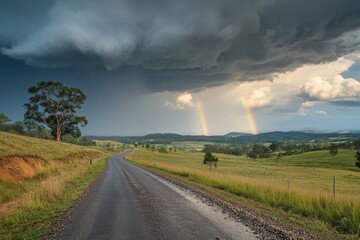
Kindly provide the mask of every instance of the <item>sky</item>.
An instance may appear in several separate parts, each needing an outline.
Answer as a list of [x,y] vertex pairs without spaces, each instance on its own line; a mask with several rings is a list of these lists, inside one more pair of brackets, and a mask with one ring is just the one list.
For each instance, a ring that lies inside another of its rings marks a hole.
[[23,105],[28,99],[27,89],[40,81],[49,80],[62,82],[66,85],[80,88],[87,96],[87,101],[79,112],[88,118],[89,124],[81,131],[86,135],[141,135],[151,133],[172,133],[206,135],[216,135],[231,132],[246,132],[255,134],[260,132],[300,130],[327,131],[360,130],[360,1],[356,0],[190,0],[177,1],[173,0],[103,0],[38,0],[30,3],[26,0],[0,1],[0,111],[15,121],[23,120],[24,110]]

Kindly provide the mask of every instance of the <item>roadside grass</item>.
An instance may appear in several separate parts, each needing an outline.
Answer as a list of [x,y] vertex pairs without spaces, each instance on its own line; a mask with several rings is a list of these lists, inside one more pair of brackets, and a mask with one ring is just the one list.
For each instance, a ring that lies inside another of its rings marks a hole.
[[[355,238],[360,232],[360,172],[354,165],[353,151],[340,151],[337,157],[333,158],[325,151],[313,152],[294,156],[284,157],[282,161],[277,163],[275,159],[259,160],[254,161],[246,158],[220,154],[216,154],[219,158],[219,165],[216,170],[210,171],[202,164],[203,153],[196,153],[180,152],[165,154],[140,149],[136,149],[127,159],[145,167],[159,170],[201,185],[226,192],[240,197],[264,204],[270,207],[321,221],[340,232]],[[331,180],[334,175],[337,180],[337,190],[335,199],[332,193],[332,185]]]
[[20,209],[15,212],[0,219],[0,239],[39,239],[53,221],[58,218],[61,213],[66,210],[97,177],[105,168],[107,158],[101,158],[94,161],[93,165],[83,164],[83,162],[79,161],[64,165],[57,171],[57,174],[52,173],[51,176],[42,181],[33,189],[33,193],[29,199],[22,205]]
[[0,204],[10,201],[18,197],[22,194],[33,190],[33,189],[38,187],[38,183],[49,177],[62,171],[67,171],[68,163],[74,161],[81,159],[82,163],[88,163],[86,160],[108,155],[108,153],[92,148],[71,144],[33,138],[2,132],[0,132],[0,167],[1,165],[1,159],[10,156],[35,156],[40,158],[46,162],[47,166],[43,169],[37,172],[36,175],[29,179],[21,182],[17,181],[0,181]]
[[27,188],[28,187],[23,184],[19,184],[12,182],[0,181],[0,204],[4,202],[9,201],[14,198],[25,192]]
[[[93,182],[100,172],[104,170],[106,165],[106,158],[116,153],[104,150],[100,150],[95,147],[85,147],[77,145],[33,138],[0,132],[0,170],[5,173],[11,170],[11,174],[14,178],[0,181],[0,239],[38,239],[48,226],[53,221],[80,195],[89,184]],[[34,156],[34,159],[39,159],[46,162],[41,168],[35,166],[38,162],[26,162],[26,156]],[[19,163],[13,162],[12,157],[16,157],[25,160]],[[35,175],[25,172],[26,168],[31,168],[35,171]],[[16,174],[21,175],[21,178],[16,178]]]

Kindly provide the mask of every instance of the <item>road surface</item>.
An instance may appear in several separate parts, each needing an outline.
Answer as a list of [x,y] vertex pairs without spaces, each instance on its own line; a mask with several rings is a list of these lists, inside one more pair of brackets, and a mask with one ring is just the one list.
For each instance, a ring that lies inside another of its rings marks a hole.
[[217,206],[211,206],[191,192],[181,188],[155,175],[124,160],[126,153],[109,159],[106,171],[94,188],[86,197],[79,208],[73,213],[71,220],[57,236],[57,239],[121,239],[158,240],[162,239],[177,240],[204,239],[209,240],[214,239],[256,239],[256,235],[249,229],[231,218]]

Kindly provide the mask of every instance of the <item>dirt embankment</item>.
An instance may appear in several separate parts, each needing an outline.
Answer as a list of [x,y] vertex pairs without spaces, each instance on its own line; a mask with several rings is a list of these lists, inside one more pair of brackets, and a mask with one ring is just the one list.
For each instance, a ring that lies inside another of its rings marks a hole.
[[39,157],[35,156],[30,156],[26,155],[22,156],[18,155],[12,156],[7,156],[0,159],[0,180],[7,181],[23,181],[33,177],[36,173],[44,168],[48,165],[46,161]]
[[[10,155],[0,158],[0,181],[10,182],[14,182],[20,184],[29,180],[41,171],[51,166],[46,160],[34,155]],[[0,218],[5,216],[13,212],[20,207],[26,202],[34,195],[35,191],[29,191],[21,194],[10,200],[0,204]],[[60,159],[55,159],[56,164],[70,164],[76,161],[81,161],[85,164],[90,163],[104,155],[99,152],[93,152],[89,151],[85,152],[73,154]]]
[[[37,156],[29,155],[11,155],[0,158],[0,180],[5,181],[11,181],[20,182],[25,181],[31,178],[36,175],[39,171],[47,167],[48,163],[43,159]],[[75,161],[81,160],[90,161],[94,159],[98,158],[103,154],[95,152],[83,152],[85,153],[73,154],[68,156],[64,158],[58,160],[59,163],[71,163]]]

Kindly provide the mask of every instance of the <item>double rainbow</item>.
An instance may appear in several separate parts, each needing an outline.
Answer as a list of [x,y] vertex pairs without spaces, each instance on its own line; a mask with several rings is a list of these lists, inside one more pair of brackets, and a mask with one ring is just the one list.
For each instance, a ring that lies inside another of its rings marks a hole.
[[[248,119],[248,123],[252,133],[254,134],[258,134],[258,130],[255,119],[250,107],[249,107],[244,98],[243,96],[241,99],[242,105],[246,113],[247,119]],[[203,105],[201,101],[198,101],[197,105],[197,109],[199,114],[201,124],[203,132],[204,135],[207,136],[209,134],[207,120],[205,110]]]

